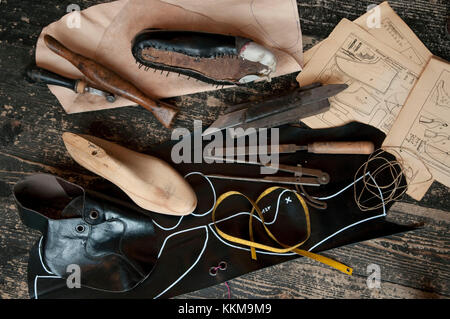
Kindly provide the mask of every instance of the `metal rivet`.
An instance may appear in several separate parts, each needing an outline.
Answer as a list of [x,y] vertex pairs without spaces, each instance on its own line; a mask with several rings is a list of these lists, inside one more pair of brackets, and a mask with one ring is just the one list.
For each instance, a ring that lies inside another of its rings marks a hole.
[[89,217],[94,220],[96,220],[99,216],[99,215],[98,211],[94,210],[93,210],[89,213]]
[[219,263],[219,268],[222,270],[226,270],[227,268],[227,263],[223,261]]
[[76,231],[80,233],[81,233],[85,231],[85,226],[83,225],[79,225],[77,226],[76,227]]
[[209,274],[212,276],[216,276],[217,274],[217,268],[215,267],[211,267],[209,271]]

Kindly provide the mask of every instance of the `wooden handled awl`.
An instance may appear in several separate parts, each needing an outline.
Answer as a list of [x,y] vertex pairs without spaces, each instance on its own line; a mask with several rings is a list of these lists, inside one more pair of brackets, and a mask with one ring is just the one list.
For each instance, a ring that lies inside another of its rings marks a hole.
[[44,41],[49,49],[69,61],[76,67],[98,88],[116,95],[121,96],[138,104],[152,112],[157,119],[166,127],[169,128],[174,118],[178,111],[174,106],[163,102],[152,99],[147,96],[130,82],[124,79],[117,74],[101,65],[93,60],[71,51],[50,35],[44,35]]
[[359,141],[357,142],[316,142],[309,144],[306,146],[300,146],[300,150],[306,150],[311,153],[322,154],[358,154],[367,155],[373,153],[374,149],[374,144],[369,141]]
[[275,154],[294,153],[298,151],[306,151],[310,153],[321,154],[356,154],[367,155],[373,153],[374,149],[374,144],[369,141],[360,141],[356,142],[314,142],[307,145],[283,144],[272,146],[268,145],[266,150],[265,146],[262,151],[258,148],[242,147],[224,148],[217,151],[211,156],[224,156],[228,154],[243,155],[259,155],[263,150],[265,154]]

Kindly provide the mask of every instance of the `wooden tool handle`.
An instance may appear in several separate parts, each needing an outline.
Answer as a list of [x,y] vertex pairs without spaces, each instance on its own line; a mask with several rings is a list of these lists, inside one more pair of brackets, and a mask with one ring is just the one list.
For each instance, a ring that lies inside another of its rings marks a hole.
[[360,141],[358,142],[315,142],[308,145],[308,152],[319,154],[365,154],[365,155],[373,153],[374,149],[374,143],[367,141]]
[[152,112],[155,116],[165,127],[169,128],[178,111],[175,107],[169,104],[152,99],[148,97],[131,83],[105,67],[90,59],[71,51],[50,35],[44,35],[44,41],[49,49],[69,61],[75,66],[97,87],[102,90],[121,96],[142,106]]

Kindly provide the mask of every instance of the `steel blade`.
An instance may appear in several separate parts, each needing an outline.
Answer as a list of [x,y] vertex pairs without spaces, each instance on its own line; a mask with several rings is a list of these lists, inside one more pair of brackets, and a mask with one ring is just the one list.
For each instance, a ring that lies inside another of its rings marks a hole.
[[329,105],[328,98],[337,94],[348,88],[348,84],[330,84],[306,90],[296,90],[285,95],[258,102],[250,103],[248,108],[239,110],[222,115],[202,134],[204,136],[212,134],[223,129],[229,128],[240,127],[244,129],[251,127],[259,128],[266,127],[268,128],[294,122],[297,115],[298,119],[326,112],[325,101]]

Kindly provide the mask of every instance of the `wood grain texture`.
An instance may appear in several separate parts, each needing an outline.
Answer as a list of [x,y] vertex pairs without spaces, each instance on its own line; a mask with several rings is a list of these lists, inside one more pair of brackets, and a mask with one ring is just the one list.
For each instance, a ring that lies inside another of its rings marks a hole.
[[[22,1],[2,0],[0,22],[0,173],[0,298],[27,298],[26,268],[29,250],[40,234],[21,225],[11,193],[13,184],[25,176],[38,172],[52,173],[88,188],[102,188],[103,180],[76,164],[66,152],[61,136],[64,131],[92,135],[112,141],[138,152],[151,153],[152,146],[170,139],[170,131],[163,128],[149,112],[139,107],[128,107],[111,110],[78,114],[66,114],[55,98],[46,88],[28,84],[24,79],[24,70],[34,60],[34,47],[41,29],[66,13],[66,7],[74,1]],[[364,242],[332,250],[324,254],[354,267],[354,275],[350,277],[310,260],[302,258],[239,277],[229,282],[232,298],[449,298],[449,246],[450,199],[448,189],[436,181],[420,203],[406,197],[395,204],[388,214],[390,220],[405,224],[422,221],[423,227],[415,231]],[[262,83],[167,99],[181,110],[173,126],[192,128],[192,120],[202,120],[205,126],[210,125],[227,106],[266,97],[297,86],[294,73],[275,79],[270,83]],[[447,0],[396,0],[389,2],[431,51],[445,59],[450,60],[450,37],[446,36],[445,25],[449,7]],[[306,46],[310,46],[328,35],[341,18],[353,19],[361,15],[372,1],[340,0],[298,0],[299,12]],[[224,283],[216,286],[181,296],[183,298],[227,298],[227,289]],[[368,289],[366,268],[371,263],[381,265],[381,289]],[[100,2],[92,0],[76,1],[83,9]]]

